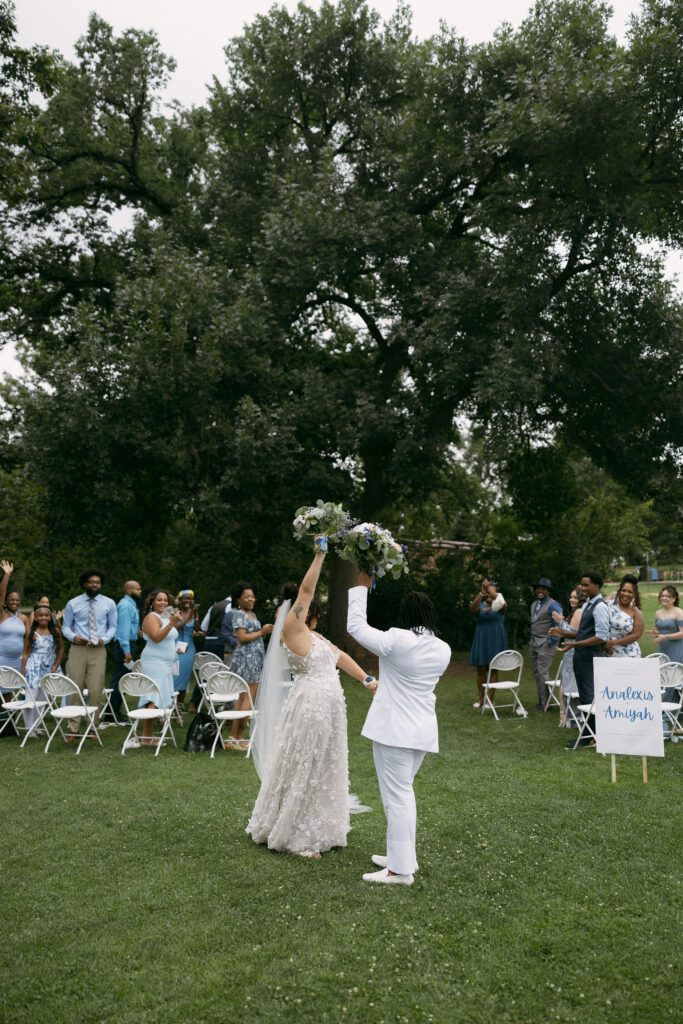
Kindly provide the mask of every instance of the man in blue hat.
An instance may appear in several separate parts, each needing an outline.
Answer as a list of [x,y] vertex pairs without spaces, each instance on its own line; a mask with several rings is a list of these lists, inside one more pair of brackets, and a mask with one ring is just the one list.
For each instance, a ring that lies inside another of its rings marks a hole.
[[548,694],[546,682],[549,678],[550,667],[555,654],[558,638],[549,635],[549,630],[556,625],[552,616],[553,612],[562,613],[562,606],[551,597],[552,584],[549,578],[541,577],[535,586],[536,599],[530,606],[531,625],[530,636],[530,655],[532,671],[537,686],[538,702],[535,711],[543,711],[547,710]]

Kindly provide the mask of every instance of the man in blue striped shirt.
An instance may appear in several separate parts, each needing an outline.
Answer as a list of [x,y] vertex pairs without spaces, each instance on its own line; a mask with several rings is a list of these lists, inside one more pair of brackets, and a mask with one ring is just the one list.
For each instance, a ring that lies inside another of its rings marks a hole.
[[[106,645],[113,639],[117,625],[117,610],[113,601],[100,593],[105,580],[105,574],[99,569],[88,569],[78,578],[84,593],[66,603],[63,619],[63,634],[71,643],[67,665],[67,674],[77,685],[80,690],[88,689],[88,705],[98,707],[95,724],[99,724],[99,707],[104,686],[106,663]],[[79,732],[80,722],[79,718],[71,720],[69,729],[72,736]],[[72,703],[78,703],[77,698],[72,698]]]

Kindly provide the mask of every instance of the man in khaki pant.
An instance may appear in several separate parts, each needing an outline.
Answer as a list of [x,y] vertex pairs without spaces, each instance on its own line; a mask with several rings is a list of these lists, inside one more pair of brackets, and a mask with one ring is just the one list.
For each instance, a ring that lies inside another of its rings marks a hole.
[[[117,612],[115,603],[100,593],[105,580],[105,574],[99,569],[88,569],[78,578],[84,593],[66,603],[63,619],[63,634],[71,643],[66,672],[82,691],[88,689],[88,705],[98,707],[95,724],[99,724],[99,707],[104,687],[106,662],[106,645],[113,639],[117,624]],[[74,735],[78,734],[80,727],[80,718],[70,722],[70,732]],[[72,703],[78,702],[74,696]]]

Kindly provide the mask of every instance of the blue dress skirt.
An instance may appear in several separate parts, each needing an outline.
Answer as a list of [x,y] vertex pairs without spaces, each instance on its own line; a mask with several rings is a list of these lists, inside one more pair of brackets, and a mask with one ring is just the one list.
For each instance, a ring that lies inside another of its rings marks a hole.
[[496,654],[508,649],[508,645],[503,613],[492,611],[489,604],[482,601],[479,607],[477,615],[477,624],[470,654],[469,663],[474,666],[488,666]]
[[[241,676],[248,684],[259,684],[265,655],[265,646],[262,637],[255,640],[242,643],[238,642],[233,652],[230,664],[230,670]],[[250,618],[247,612],[241,610],[237,610],[232,612],[232,628],[236,636],[238,629],[243,628],[248,633],[258,632],[261,628],[261,623],[256,617]]]
[[184,642],[188,645],[185,653],[178,653],[177,658],[178,670],[174,673],[173,680],[174,691],[183,692],[187,691],[191,675],[196,651],[193,638],[194,628],[194,620],[193,620],[182,627],[178,632],[177,642]]
[[[657,645],[657,651],[667,655],[670,661],[683,663],[683,638],[679,638],[674,640],[666,640],[660,641]],[[669,619],[655,618],[655,626],[658,632],[663,635],[677,632],[681,629],[682,623],[678,620],[673,618]]]

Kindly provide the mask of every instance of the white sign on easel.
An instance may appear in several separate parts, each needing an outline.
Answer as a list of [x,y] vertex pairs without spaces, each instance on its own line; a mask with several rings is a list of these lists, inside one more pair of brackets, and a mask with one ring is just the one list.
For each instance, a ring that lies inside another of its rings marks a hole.
[[[664,757],[664,747],[658,660],[612,656],[594,659],[596,746],[598,753],[660,757]],[[646,780],[646,764],[644,760],[644,779]],[[613,781],[616,775],[613,760]]]

